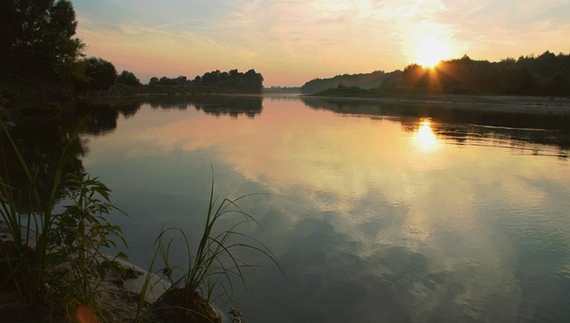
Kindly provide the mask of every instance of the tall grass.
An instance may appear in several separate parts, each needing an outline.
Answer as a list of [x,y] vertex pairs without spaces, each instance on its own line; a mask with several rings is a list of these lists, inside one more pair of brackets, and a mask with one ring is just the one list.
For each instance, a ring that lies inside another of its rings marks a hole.
[[[70,151],[68,143],[57,165],[51,189],[47,199],[40,197],[37,182],[39,170],[27,164],[4,123],[0,120],[4,136],[8,139],[10,147],[0,147],[4,149],[12,149],[27,179],[26,189],[14,187],[10,182],[10,175],[13,171],[4,162],[0,174],[0,218],[7,227],[14,242],[0,244],[0,266],[8,269],[4,271],[5,277],[0,277],[0,286],[10,286],[20,295],[24,297],[29,308],[47,305],[53,305],[64,311],[80,305],[86,305],[97,313],[97,297],[100,285],[108,271],[122,269],[114,259],[107,257],[101,249],[115,246],[113,236],[124,242],[120,228],[109,223],[106,218],[110,210],[117,209],[110,203],[109,196],[110,190],[96,178],[91,178],[87,173],[64,174],[63,170]],[[60,214],[53,211],[60,195],[67,203]],[[123,253],[117,257],[127,257]],[[71,137],[78,136],[76,131]]]
[[[0,288],[10,285],[24,297],[29,308],[44,305],[53,305],[64,311],[77,308],[88,308],[101,319],[105,319],[97,306],[103,282],[110,271],[120,272],[124,270],[116,258],[126,259],[126,254],[120,253],[114,257],[107,256],[102,250],[117,247],[115,240],[126,244],[120,227],[111,224],[107,219],[112,210],[119,210],[110,201],[110,190],[97,179],[84,172],[64,175],[64,166],[68,157],[69,143],[58,163],[50,193],[47,199],[42,199],[37,188],[38,170],[27,164],[1,119],[2,130],[11,146],[0,149],[13,149],[28,181],[29,190],[25,191],[10,184],[10,171],[4,162],[0,174],[0,218],[7,227],[14,241],[10,243],[0,243],[0,269],[7,268],[6,278],[0,275]],[[244,226],[259,225],[253,217],[239,207],[238,202],[252,195],[242,196],[236,199],[223,198],[214,195],[214,173],[212,168],[212,178],[205,222],[195,248],[183,230],[174,228],[163,230],[155,240],[151,264],[139,295],[134,320],[140,322],[154,317],[175,318],[195,322],[217,322],[219,318],[209,304],[217,298],[223,296],[230,298],[235,280],[246,286],[244,271],[256,266],[239,258],[242,251],[252,251],[268,258],[282,271],[271,251],[261,242],[241,231]],[[157,282],[168,281],[169,287],[151,304],[147,304],[148,297],[156,287]],[[172,264],[174,247],[181,245],[185,253],[186,262],[182,264]],[[219,223],[227,217],[234,223],[224,230],[218,230]],[[53,211],[60,195],[64,199],[63,211],[58,213]]]
[[[209,199],[206,212],[206,220],[202,229],[199,242],[194,249],[187,235],[183,230],[174,228],[163,230],[154,242],[154,253],[143,291],[139,297],[136,319],[141,322],[150,315],[200,322],[216,322],[217,318],[209,306],[205,308],[201,299],[208,304],[222,296],[230,298],[235,280],[246,286],[244,271],[257,266],[246,262],[238,256],[242,251],[252,251],[268,258],[283,272],[272,253],[264,244],[252,237],[240,231],[243,226],[258,225],[257,221],[250,215],[239,207],[238,202],[250,196],[245,195],[235,199],[223,198],[214,195],[214,177],[212,168],[212,178]],[[153,276],[169,282],[170,286],[155,302],[145,309],[143,307],[148,292],[152,290],[151,282]],[[176,242],[181,243],[186,260],[186,264],[172,264],[171,259],[174,246]],[[217,227],[223,218],[232,218],[234,223],[228,228],[218,233]]]
[[[2,149],[13,149],[26,176],[29,186],[29,191],[24,191],[10,185],[9,174],[13,171],[7,168],[7,164],[2,162],[3,168],[0,174],[0,185],[2,189],[0,196],[0,214],[14,241],[12,247],[14,253],[23,261],[8,261],[6,265],[10,266],[11,276],[19,293],[25,297],[28,305],[32,306],[44,300],[47,292],[46,288],[50,266],[53,266],[53,259],[50,255],[50,248],[49,236],[53,223],[53,216],[52,211],[56,202],[56,197],[61,185],[61,181],[64,163],[67,156],[61,156],[56,171],[49,197],[43,201],[37,189],[38,170],[31,169],[24,159],[3,121],[0,120],[3,132],[8,139],[11,147],[2,147]],[[22,200],[28,201],[25,205],[20,204]],[[34,248],[31,253],[30,247]],[[25,193],[27,198],[23,199]]]
[[53,255],[57,262],[65,265],[64,278],[61,288],[65,293],[63,296],[71,297],[70,302],[79,305],[89,305],[94,311],[98,309],[97,302],[101,292],[101,285],[110,271],[120,273],[124,272],[124,268],[116,260],[117,258],[126,259],[126,254],[120,253],[111,258],[103,250],[110,248],[116,248],[117,244],[112,238],[116,238],[126,246],[127,244],[123,237],[121,228],[110,223],[107,218],[111,210],[120,210],[110,203],[110,190],[96,178],[92,178],[86,173],[80,172],[71,175],[66,182],[67,186],[65,197],[69,200],[69,204],[64,205],[64,211],[56,216],[54,223],[54,230],[50,231],[49,241],[54,248]]

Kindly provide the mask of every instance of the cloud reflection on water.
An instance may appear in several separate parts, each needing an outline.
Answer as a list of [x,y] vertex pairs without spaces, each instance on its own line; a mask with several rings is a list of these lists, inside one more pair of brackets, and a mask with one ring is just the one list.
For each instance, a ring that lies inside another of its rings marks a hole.
[[[471,138],[467,137],[464,145],[456,145],[438,134],[439,124],[434,119],[428,123],[419,118],[352,116],[306,108],[298,101],[271,101],[264,104],[263,112],[253,120],[248,118],[213,117],[197,111],[155,111],[144,107],[131,121],[122,123],[111,137],[100,138],[97,145],[108,139],[106,148],[95,147],[94,152],[121,151],[129,159],[146,161],[145,167],[162,172],[157,178],[181,176],[169,172],[182,170],[181,164],[200,154],[209,154],[216,161],[229,167],[218,172],[238,174],[217,178],[217,185],[232,191],[239,181],[245,179],[274,194],[244,204],[245,208],[253,210],[263,227],[254,233],[260,240],[269,242],[289,276],[287,280],[276,278],[272,269],[260,269],[251,287],[257,292],[255,314],[267,318],[277,301],[271,294],[276,290],[287,297],[279,304],[291,312],[282,315],[283,321],[325,321],[330,317],[368,319],[379,316],[380,321],[429,320],[446,321],[460,317],[489,321],[501,318],[511,320],[513,315],[533,316],[520,308],[524,302],[545,305],[524,293],[537,288],[528,281],[520,282],[529,276],[552,283],[547,274],[563,265],[569,266],[569,243],[563,239],[540,240],[569,223],[561,217],[553,221],[551,211],[566,214],[568,203],[560,202],[570,195],[570,172],[562,172],[569,166],[553,157],[516,154],[500,145],[469,145]],[[526,271],[540,251],[554,250],[546,263],[549,268],[530,272]],[[425,136],[433,149],[418,149],[418,137]],[[92,157],[90,165],[105,161],[106,156]],[[307,305],[307,296],[315,302]]]

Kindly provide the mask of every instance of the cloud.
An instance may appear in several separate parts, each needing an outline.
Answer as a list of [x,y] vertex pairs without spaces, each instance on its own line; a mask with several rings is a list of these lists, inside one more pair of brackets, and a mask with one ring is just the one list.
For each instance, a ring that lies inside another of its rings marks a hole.
[[[185,74],[187,70],[201,74],[212,68],[254,68],[262,72],[267,83],[276,84],[273,80],[296,79],[298,84],[315,77],[327,77],[342,73],[353,73],[400,69],[415,60],[416,44],[427,37],[436,38],[449,43],[455,58],[467,54],[475,58],[492,60],[550,50],[554,52],[565,51],[568,47],[563,40],[570,30],[570,3],[566,1],[521,2],[507,1],[423,0],[386,1],[380,0],[270,0],[198,1],[136,2],[132,0],[118,1],[90,2],[79,0],[75,3],[78,13],[80,34],[90,46],[90,51],[117,59],[129,52],[127,43],[142,61],[146,55],[145,69],[158,71],[161,66],[178,64]],[[171,62],[155,61],[157,56],[168,58]]]

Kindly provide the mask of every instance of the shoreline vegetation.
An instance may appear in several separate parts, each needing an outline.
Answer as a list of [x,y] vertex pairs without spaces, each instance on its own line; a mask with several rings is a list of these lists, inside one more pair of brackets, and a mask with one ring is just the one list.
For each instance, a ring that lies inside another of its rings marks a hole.
[[[78,132],[81,126],[95,131],[105,131],[79,120],[82,114],[105,114],[107,110],[67,111],[73,118],[62,118],[68,103],[118,99],[218,95],[257,96],[263,94],[263,76],[252,69],[242,73],[235,69],[227,72],[213,71],[189,80],[185,76],[154,78],[145,85],[131,72],[124,70],[119,74],[112,63],[96,57],[87,57],[82,53],[87,45],[75,37],[77,22],[72,3],[68,0],[32,1],[27,2],[8,0],[2,11],[4,32],[0,34],[0,136],[2,163],[0,175],[0,317],[3,322],[33,323],[38,322],[217,322],[221,320],[210,305],[216,285],[226,292],[235,279],[245,284],[242,271],[252,266],[235,257],[234,249],[246,249],[267,257],[281,270],[270,251],[257,240],[250,240],[237,229],[256,221],[240,209],[237,203],[243,196],[233,200],[214,196],[213,178],[203,235],[196,250],[192,250],[184,233],[176,228],[163,231],[155,241],[151,265],[145,273],[125,265],[126,254],[107,255],[102,250],[117,248],[116,240],[125,243],[120,228],[109,221],[111,210],[118,211],[110,201],[110,189],[84,171],[80,158],[83,153]],[[570,108],[570,55],[546,52],[538,57],[528,56],[494,63],[472,60],[468,57],[443,62],[434,70],[411,64],[402,71],[384,72],[309,81],[299,90],[304,94],[329,100],[361,100],[444,106],[459,109],[491,109],[537,113],[567,113]],[[17,124],[31,115],[45,119],[41,125],[42,137],[55,137],[60,155],[42,152],[44,141],[21,150],[10,133],[19,131]],[[177,243],[189,254],[186,264],[171,264],[168,259],[172,246]],[[219,233],[213,229],[219,218],[232,215],[238,217],[237,224]],[[233,113],[243,113],[252,116],[261,111],[261,102],[254,102]],[[77,126],[74,133],[65,133],[53,120],[59,118]],[[151,302],[147,297],[162,280],[169,286]],[[140,282],[134,293],[124,288],[128,280]],[[231,308],[232,322],[241,322],[239,308]],[[69,202],[61,213],[55,213],[54,208],[62,199]],[[273,88],[277,92],[290,92],[289,88]],[[36,166],[31,159],[43,157]]]
[[373,100],[406,104],[443,105],[457,109],[480,109],[488,111],[543,113],[565,113],[570,106],[570,54],[556,54],[546,51],[538,56],[521,56],[517,59],[509,58],[496,62],[491,62],[484,60],[473,60],[465,54],[462,58],[442,61],[429,68],[414,63],[406,66],[403,71],[398,70],[388,73],[380,71],[365,74],[341,75],[325,79],[315,79],[305,83],[301,88],[303,96],[350,99]]
[[301,88],[301,93],[306,94],[316,93],[332,89],[342,89],[346,92],[351,92],[355,95],[365,95],[364,90],[369,90],[394,95],[439,93],[440,94],[502,95],[547,96],[570,96],[570,54],[560,53],[556,55],[548,50],[538,56],[531,55],[521,56],[517,59],[507,58],[497,62],[491,62],[484,60],[474,60],[465,54],[462,58],[441,61],[433,67],[426,67],[416,64],[411,64],[402,69],[387,73],[383,71],[377,71],[365,74],[341,75],[326,79],[315,79],[305,83]]
[[[154,242],[149,268],[144,270],[129,263],[126,253],[109,254],[104,250],[114,250],[121,244],[128,247],[119,227],[109,221],[120,210],[110,202],[110,189],[97,179],[84,172],[64,175],[65,159],[62,155],[49,197],[44,197],[39,190],[41,184],[36,181],[37,173],[21,158],[22,167],[28,176],[29,187],[26,195],[26,189],[12,186],[10,173],[4,169],[0,175],[0,314],[3,322],[33,323],[38,322],[74,322],[83,323],[116,322],[156,323],[163,322],[220,323],[225,316],[211,305],[211,301],[225,295],[231,302],[231,291],[235,279],[245,286],[244,271],[256,265],[242,261],[235,253],[245,251],[257,253],[268,258],[281,270],[272,253],[260,242],[248,236],[240,229],[257,223],[254,218],[240,209],[237,203],[248,195],[232,199],[214,196],[213,168],[210,196],[205,215],[206,219],[199,244],[195,247],[191,245],[185,233],[179,229],[163,229]],[[169,260],[174,249],[188,255],[185,263],[173,263]],[[233,225],[221,232],[216,223],[227,217],[232,217]],[[229,310],[233,322],[241,322],[241,311],[235,306]],[[13,145],[16,155],[21,156],[7,129],[3,126],[3,133]],[[61,214],[53,211],[58,201],[63,201]]]
[[[242,93],[238,91],[229,91],[213,87],[182,86],[176,85],[143,85],[137,86],[118,84],[105,91],[92,91],[77,95],[63,86],[33,82],[20,83],[16,86],[5,87],[0,80],[0,115],[5,121],[10,120],[10,110],[31,107],[39,112],[52,109],[58,109],[67,103],[88,102],[107,102],[121,100],[149,101],[189,97],[227,96],[258,97],[265,93]],[[442,106],[459,110],[472,109],[478,110],[523,113],[570,113],[570,96],[545,96],[482,94],[452,94],[422,91],[411,91],[407,90],[389,91],[341,86],[311,94],[298,94],[302,98],[320,98],[324,100],[334,100],[395,103],[406,105],[413,105]],[[266,95],[278,95],[281,93],[269,92]]]
[[570,114],[570,98],[566,97],[551,97],[508,95],[486,95],[452,94],[399,94],[395,95],[379,94],[372,90],[364,90],[360,89],[356,90],[357,94],[353,93],[347,93],[343,90],[339,91],[334,89],[308,95],[301,95],[302,98],[310,99],[311,98],[332,101],[341,101],[378,102],[403,105],[419,105],[433,107],[445,107],[446,109],[463,110],[474,110],[490,112],[503,112],[533,114],[562,114],[566,115]]
[[48,79],[38,76],[25,77],[0,71],[0,109],[8,109],[26,105],[54,105],[85,100],[99,100],[124,98],[178,96],[221,95],[258,95],[262,92],[246,92],[232,87],[218,86],[190,86],[167,84],[160,84],[150,85],[114,84],[106,89],[93,89],[86,91],[77,91],[72,84],[61,81],[52,82]]

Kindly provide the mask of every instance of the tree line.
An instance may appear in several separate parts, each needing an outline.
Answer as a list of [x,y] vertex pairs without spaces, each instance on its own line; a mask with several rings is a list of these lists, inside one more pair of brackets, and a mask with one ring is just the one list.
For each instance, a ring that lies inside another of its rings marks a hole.
[[77,23],[74,10],[71,2],[62,0],[55,2],[51,0],[21,1],[13,0],[1,0],[0,5],[0,63],[3,68],[10,68],[39,73],[56,74],[69,76],[77,72],[79,66],[75,64],[85,46],[78,38],[73,38],[76,31]]
[[556,54],[547,51],[538,56],[522,56],[517,59],[509,58],[496,62],[490,62],[486,60],[474,60],[465,55],[461,58],[442,61],[433,68],[427,68],[417,64],[412,64],[405,67],[403,71],[397,70],[389,73],[375,72],[366,74],[340,75],[326,79],[314,79],[304,84],[301,89],[301,93],[314,93],[330,89],[343,89],[355,87],[363,89],[368,89],[377,93],[418,93],[475,94],[520,95],[551,96],[570,96],[570,54]]
[[133,73],[125,70],[119,74],[112,63],[96,57],[85,57],[83,53],[86,46],[79,38],[75,37],[77,25],[76,15],[72,3],[67,0],[38,0],[32,1],[0,0],[0,73],[40,77],[51,82],[58,82],[71,84],[77,91],[100,90],[106,90],[116,83],[134,85],[140,85],[140,82]]
[[340,85],[350,87],[354,86],[365,89],[370,89],[380,87],[385,79],[390,73],[386,73],[383,71],[375,71],[371,73],[351,74],[336,75],[335,77],[322,79],[320,78],[314,79],[305,83],[301,88],[301,93],[305,94],[314,93],[337,87]]
[[538,56],[522,56],[517,59],[509,58],[496,62],[491,62],[484,60],[473,60],[466,55],[459,59],[454,59],[440,62],[435,68],[429,69],[415,64],[407,66],[403,71],[400,85],[405,87],[435,89],[439,90],[444,93],[469,94],[490,93],[488,94],[565,96],[570,95],[570,54],[556,54],[547,51]]
[[164,76],[159,79],[158,77],[152,77],[150,80],[149,85],[166,85],[189,86],[212,87],[229,92],[252,93],[261,93],[263,86],[263,76],[252,69],[251,69],[244,73],[240,72],[236,69],[234,69],[227,72],[222,72],[218,70],[206,73],[201,76],[196,76],[193,80],[189,80],[186,76],[179,76],[175,78],[169,78]]
[[[112,63],[99,57],[87,57],[82,53],[87,45],[75,36],[77,25],[76,15],[71,0],[36,0],[32,1],[10,0],[0,0],[0,73],[8,75],[40,78],[46,83],[66,84],[77,92],[102,91],[107,90],[116,84],[132,86],[142,86],[141,82],[132,72],[124,70],[119,74]],[[151,79],[150,85],[163,84],[189,86],[214,87],[221,90],[233,92],[260,93],[263,87],[263,76],[252,69],[243,74],[235,70],[224,72],[217,70],[197,77],[193,80],[188,80],[183,76],[172,79],[164,77],[160,79],[155,78]]]

